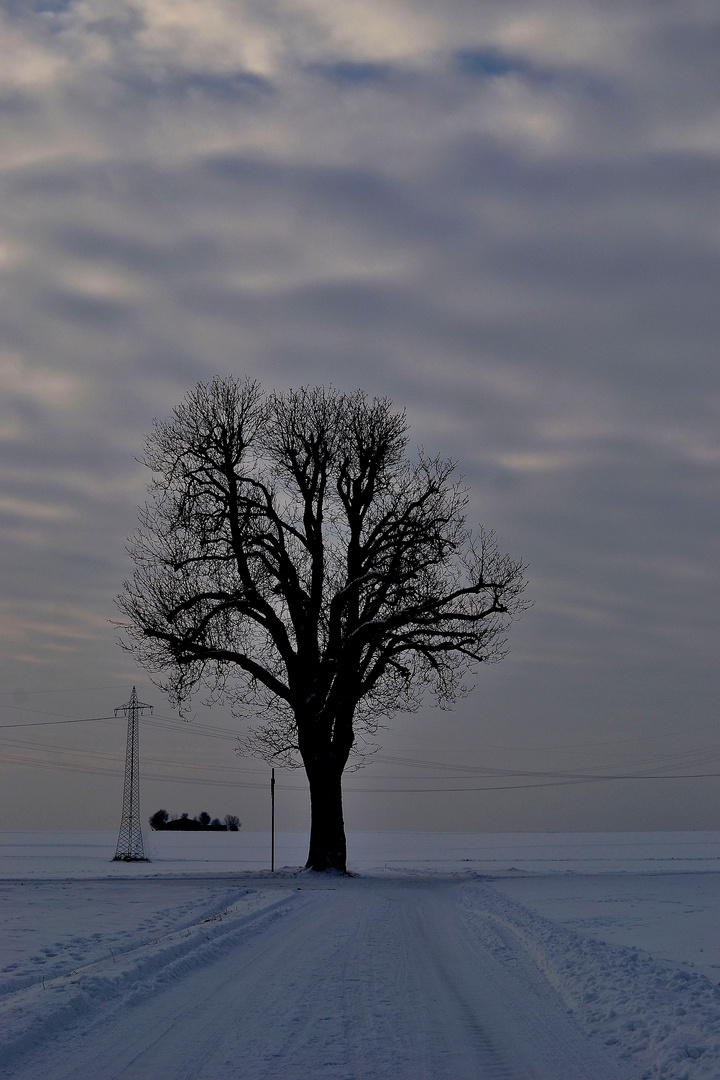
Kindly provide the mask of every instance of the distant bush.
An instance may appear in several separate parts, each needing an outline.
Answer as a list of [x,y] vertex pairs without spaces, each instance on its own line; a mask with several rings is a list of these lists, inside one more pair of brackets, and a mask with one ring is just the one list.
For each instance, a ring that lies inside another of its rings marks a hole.
[[217,818],[212,818],[205,810],[196,817],[191,819],[186,811],[179,817],[175,816],[171,817],[165,809],[159,809],[149,819],[149,824],[154,831],[239,831],[241,822],[236,815],[227,814],[222,822]]

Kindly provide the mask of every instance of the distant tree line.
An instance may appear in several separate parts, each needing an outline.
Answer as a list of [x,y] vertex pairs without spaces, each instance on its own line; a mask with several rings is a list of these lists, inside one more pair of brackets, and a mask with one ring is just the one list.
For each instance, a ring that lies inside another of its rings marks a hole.
[[159,809],[149,819],[149,824],[154,831],[172,830],[177,831],[238,831],[241,823],[237,816],[229,814],[225,815],[224,819],[212,818],[205,810],[196,817],[191,819],[187,813],[182,813],[179,817],[175,816],[171,817],[165,809]]

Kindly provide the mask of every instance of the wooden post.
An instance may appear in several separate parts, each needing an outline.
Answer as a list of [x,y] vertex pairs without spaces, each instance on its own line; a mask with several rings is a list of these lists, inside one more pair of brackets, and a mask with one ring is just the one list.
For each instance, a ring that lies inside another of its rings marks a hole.
[[275,865],[275,770],[273,767],[271,770],[271,872],[274,873]]

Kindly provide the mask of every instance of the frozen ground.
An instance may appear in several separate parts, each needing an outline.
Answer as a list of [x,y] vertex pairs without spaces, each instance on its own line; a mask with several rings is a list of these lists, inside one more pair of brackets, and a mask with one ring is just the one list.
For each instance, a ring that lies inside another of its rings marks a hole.
[[625,1080],[656,1077],[692,1080],[720,1077],[720,833],[628,834],[350,834],[352,879],[300,872],[307,838],[297,833],[278,836],[275,875],[269,873],[269,835],[241,834],[147,834],[150,864],[113,864],[114,834],[0,834],[0,1077],[21,1080],[120,1080],[356,1080],[485,1080]]

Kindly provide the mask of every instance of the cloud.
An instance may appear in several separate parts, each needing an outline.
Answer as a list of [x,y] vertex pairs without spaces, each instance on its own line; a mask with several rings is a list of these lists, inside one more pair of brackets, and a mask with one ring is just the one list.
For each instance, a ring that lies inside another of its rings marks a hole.
[[36,92],[57,83],[68,70],[68,62],[63,55],[37,41],[27,38],[20,28],[16,28],[5,18],[0,24],[0,90],[21,92],[32,90]]
[[348,0],[342,5],[332,3],[332,0],[288,0],[284,7],[290,13],[301,12],[312,21],[314,36],[319,43],[318,52],[336,54],[347,60],[380,61],[411,57],[434,48],[442,31],[442,18],[440,12],[402,0]]
[[[132,531],[145,477],[136,460],[154,416],[166,416],[188,387],[217,373],[251,374],[271,387],[318,382],[388,394],[409,411],[412,441],[457,459],[471,489],[470,518],[496,528],[503,545],[529,561],[536,605],[516,633],[527,689],[513,691],[512,675],[493,675],[498,713],[519,733],[531,723],[570,724],[586,693],[617,693],[616,716],[635,723],[622,698],[635,661],[656,673],[670,664],[700,713],[718,691],[709,599],[717,578],[717,339],[720,18],[712,5],[676,2],[632,7],[609,0],[350,2],[323,0],[55,0],[4,5],[0,83],[0,232],[1,540],[16,633],[28,621],[22,655],[33,656],[39,602],[84,612],[94,669],[116,672],[122,664],[105,623],[127,564],[123,538]],[[70,668],[43,663],[47,685],[61,684]],[[545,704],[533,721],[534,686]],[[685,677],[697,657],[703,677]]]
[[612,63],[622,42],[622,29],[628,29],[627,20],[620,11],[602,11],[600,5],[566,3],[548,4],[542,11],[535,5],[520,5],[519,10],[511,11],[496,24],[492,37],[495,42],[505,48],[545,62],[584,64],[590,66]]
[[509,453],[498,455],[498,463],[504,468],[525,473],[531,473],[553,471],[577,464],[577,456],[543,453]]
[[6,394],[21,401],[28,401],[46,408],[59,409],[69,409],[78,407],[84,398],[85,388],[81,379],[71,373],[55,371],[51,368],[33,367],[23,360],[21,356],[11,353],[0,353],[0,380]]
[[66,507],[32,502],[18,498],[0,497],[0,517],[5,516],[53,521],[65,520],[70,517],[74,516],[73,511]]
[[270,28],[243,6],[224,0],[207,3],[202,0],[134,0],[129,7],[140,17],[133,43],[139,50],[170,64],[187,70],[219,75],[241,69],[258,76],[269,76],[276,67],[277,38]]
[[400,72],[390,65],[367,61],[359,61],[340,60],[332,63],[315,63],[308,66],[308,71],[319,76],[334,85],[341,88],[345,87],[355,89],[359,86],[366,85],[378,85],[385,87],[399,77]]

